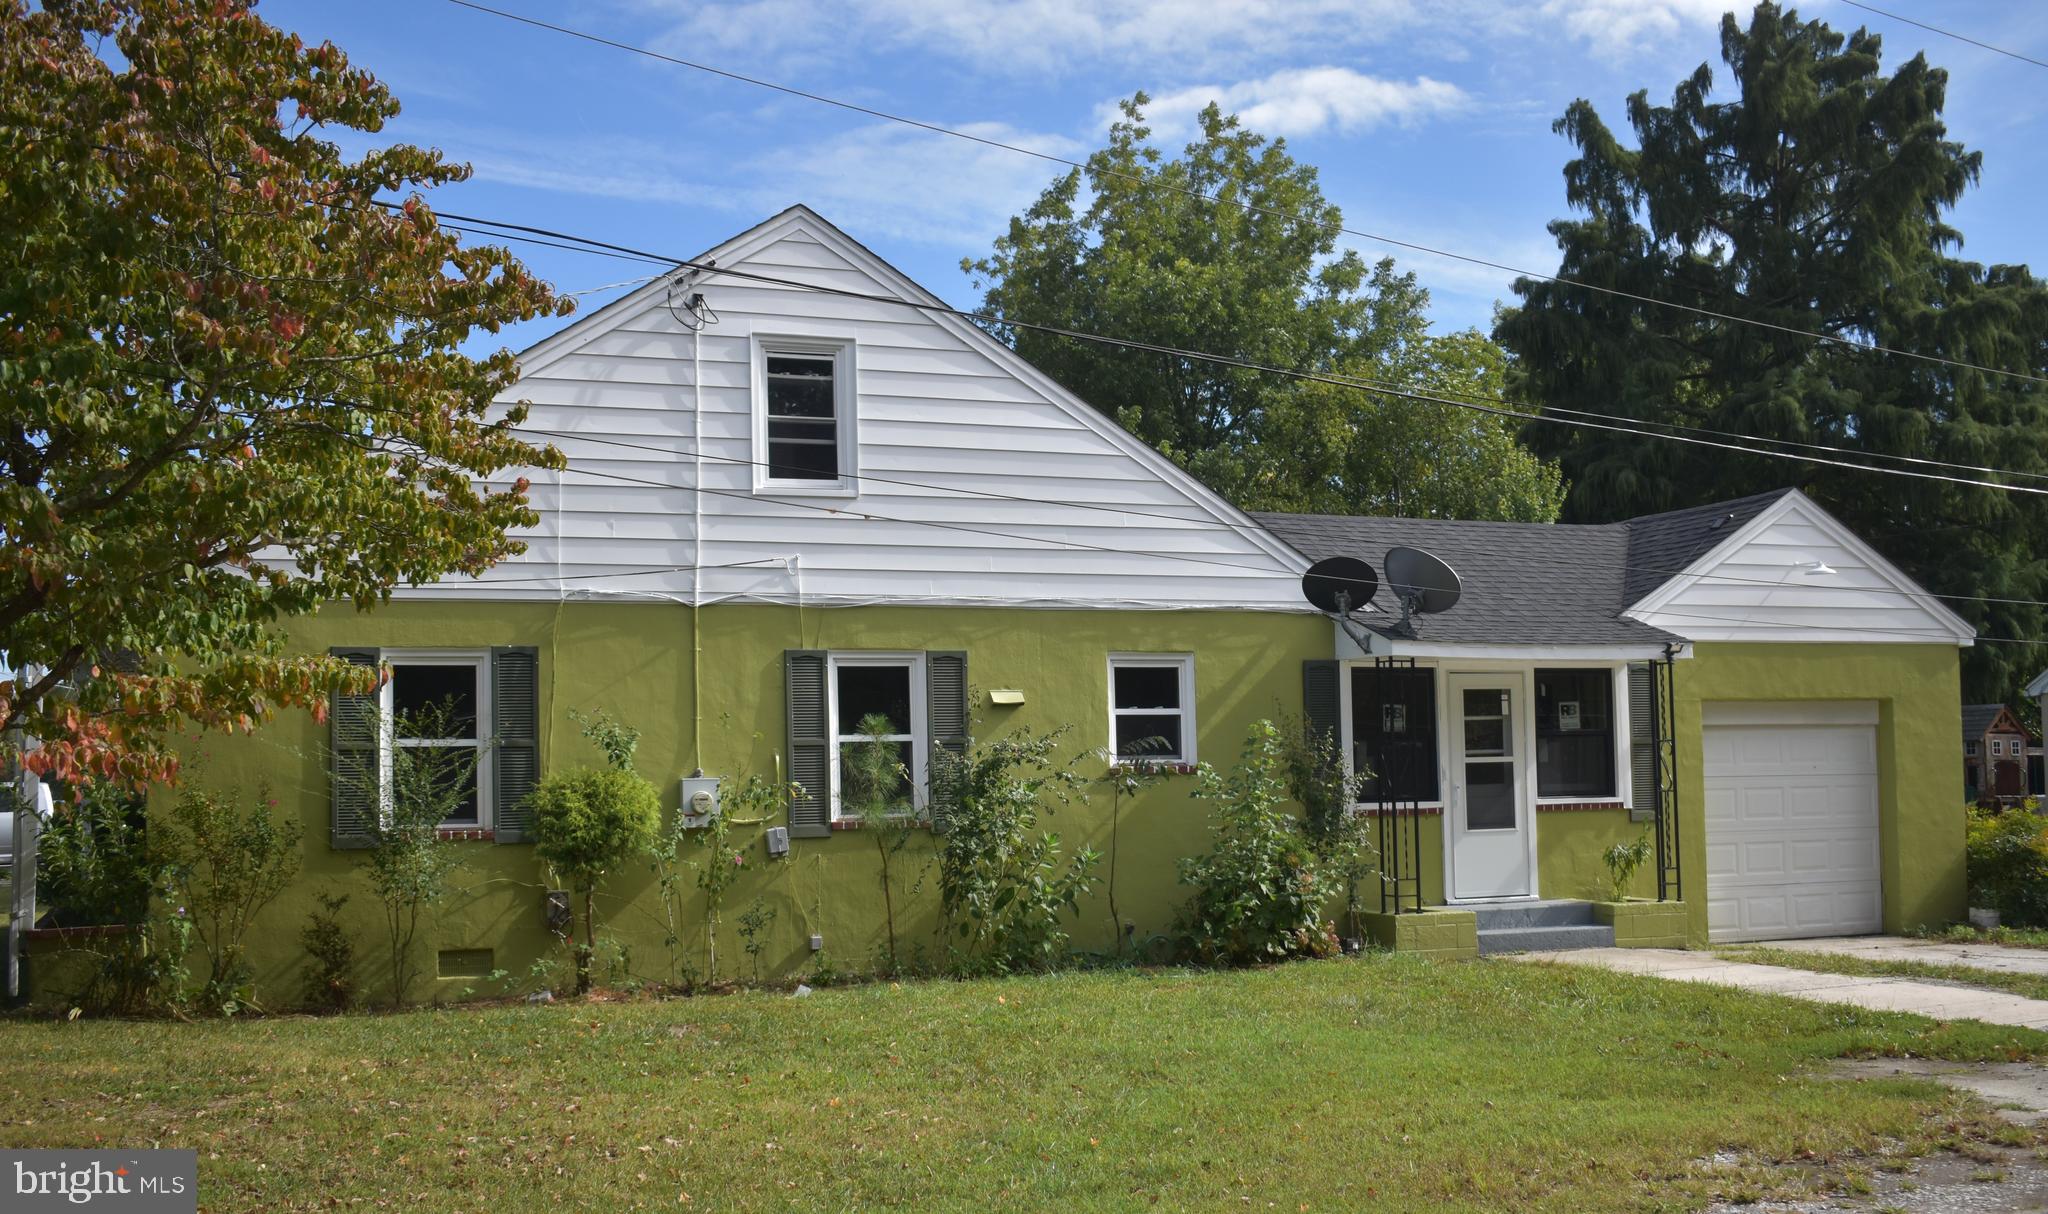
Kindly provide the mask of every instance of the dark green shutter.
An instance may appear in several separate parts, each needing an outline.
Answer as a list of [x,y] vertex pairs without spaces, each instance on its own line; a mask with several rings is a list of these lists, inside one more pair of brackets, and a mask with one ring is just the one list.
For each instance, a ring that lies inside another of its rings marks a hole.
[[794,837],[824,837],[830,835],[830,765],[832,750],[827,694],[827,655],[824,651],[790,650],[785,652],[786,717],[789,779],[800,786],[801,792],[789,805],[789,832]]
[[531,841],[532,810],[526,799],[539,777],[539,722],[538,651],[535,646],[494,647],[491,653],[492,725],[495,748],[493,755],[493,787],[494,839],[499,843],[518,843]]
[[1306,724],[1314,732],[1341,740],[1341,695],[1340,690],[1341,668],[1337,660],[1320,659],[1303,661],[1303,713]]
[[957,804],[957,775],[959,762],[965,758],[970,730],[966,652],[931,652],[926,654],[927,698],[927,724],[930,743],[930,801],[933,830],[944,832],[950,812]]
[[[330,701],[330,845],[337,849],[367,848],[373,843],[373,827],[381,796],[378,694],[374,691],[365,695],[334,695]],[[373,649],[332,648],[328,655],[359,666],[375,667],[380,664],[379,652]]]
[[1654,819],[1660,791],[1658,778],[1655,686],[1652,664],[1647,662],[1630,663],[1627,669],[1629,703],[1631,780],[1630,817],[1637,822]]

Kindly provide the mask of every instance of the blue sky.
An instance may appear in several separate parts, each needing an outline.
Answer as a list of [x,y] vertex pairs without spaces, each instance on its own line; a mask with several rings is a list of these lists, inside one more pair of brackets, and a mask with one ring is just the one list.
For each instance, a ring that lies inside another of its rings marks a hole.
[[[1154,96],[1153,123],[1169,141],[1212,96],[1316,166],[1349,227],[1544,271],[1557,264],[1545,223],[1563,212],[1560,170],[1570,151],[1549,125],[1575,97],[1589,97],[1612,126],[1624,129],[1623,98],[1642,87],[1657,101],[1703,60],[1720,67],[1716,29],[1726,0],[1250,0],[1210,5],[1150,0],[571,0],[494,0],[505,7],[609,37],[1078,159],[1099,144],[1113,102],[1141,88]],[[682,255],[695,254],[793,202],[805,201],[950,302],[976,302],[959,260],[981,254],[1059,166],[774,94],[429,0],[271,0],[262,15],[313,39],[330,38],[392,86],[406,110],[379,138],[431,145],[476,167],[475,179],[432,196],[438,210],[475,213]],[[1973,259],[2048,265],[2041,248],[2040,200],[2048,195],[2048,71],[1829,1],[1800,7],[1842,29],[1864,24],[1883,34],[1888,65],[1921,51],[1950,71],[1949,133],[1985,155],[1983,179],[1955,215]],[[1888,0],[1883,8],[2048,59],[2048,6],[2023,0]],[[1484,325],[1511,275],[1359,241],[1369,258],[1391,252],[1430,289],[1439,326]],[[563,290],[583,292],[649,272],[627,262],[530,247],[521,256]],[[562,324],[552,321],[505,335],[518,349]],[[617,295],[618,288],[579,296],[586,311]]]

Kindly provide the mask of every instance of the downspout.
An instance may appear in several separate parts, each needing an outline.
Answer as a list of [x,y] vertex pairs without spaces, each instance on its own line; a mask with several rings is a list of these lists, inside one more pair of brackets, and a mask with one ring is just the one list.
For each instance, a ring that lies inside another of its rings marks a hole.
[[703,777],[701,726],[703,715],[701,699],[703,654],[701,625],[703,560],[703,496],[701,485],[703,462],[702,443],[701,326],[692,331],[692,482],[691,486],[693,521],[691,543],[692,558],[691,615],[692,652],[692,757],[695,777]]

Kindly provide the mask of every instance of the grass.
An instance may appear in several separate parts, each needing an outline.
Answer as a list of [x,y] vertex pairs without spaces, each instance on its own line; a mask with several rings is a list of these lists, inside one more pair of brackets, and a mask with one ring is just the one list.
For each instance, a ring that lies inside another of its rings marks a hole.
[[1717,949],[1719,954],[1733,960],[1818,972],[1857,976],[1899,977],[1950,982],[2000,990],[2029,998],[2048,1000],[2048,976],[1995,971],[1966,965],[1903,960],[1883,960],[1858,956],[1756,947]]
[[1967,924],[1957,924],[1939,929],[1924,929],[1910,933],[1921,938],[1949,943],[1982,943],[2024,948],[2048,950],[2048,929],[2001,927],[1989,929],[1980,929]]
[[522,1209],[1042,1209],[1214,1208],[1592,1211],[1690,1211],[1727,1192],[1767,1194],[1822,1162],[1838,1180],[1863,1153],[1890,1157],[1995,1132],[1980,1106],[1922,1079],[1826,1080],[1818,1063],[1853,1052],[1969,1059],[2048,1056],[2048,1034],[1783,1000],[1590,970],[1509,963],[1438,964],[1384,955],[1239,973],[1102,973],[655,1002],[583,1003],[232,1022],[11,1021],[0,1027],[0,1146],[186,1146],[200,1150],[201,1202],[210,1210],[307,1210],[360,1201],[423,1211]]

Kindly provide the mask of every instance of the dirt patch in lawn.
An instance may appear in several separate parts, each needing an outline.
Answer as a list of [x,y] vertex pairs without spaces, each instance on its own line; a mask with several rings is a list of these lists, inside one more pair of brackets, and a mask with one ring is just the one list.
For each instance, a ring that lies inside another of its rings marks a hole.
[[1830,1071],[1846,1081],[1931,1080],[1978,1096],[2015,1129],[2004,1142],[1959,1136],[1944,1149],[1919,1158],[1883,1155],[1836,1163],[1831,1167],[1796,1161],[1760,1166],[1753,1160],[1730,1156],[1706,1162],[1710,1168],[1723,1169],[1775,1192],[1811,1186],[1819,1196],[1788,1200],[1757,1200],[1744,1193],[1742,1181],[1731,1186],[1732,1198],[1708,1207],[1709,1214],[1837,1214],[1891,1212],[1918,1214],[1990,1214],[1994,1212],[2048,1212],[2048,1067],[2025,1063],[1962,1063],[1902,1058],[1858,1058],[1838,1060]]

